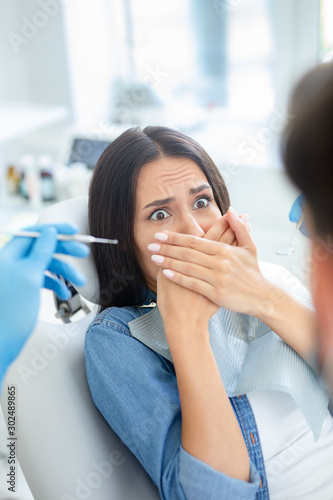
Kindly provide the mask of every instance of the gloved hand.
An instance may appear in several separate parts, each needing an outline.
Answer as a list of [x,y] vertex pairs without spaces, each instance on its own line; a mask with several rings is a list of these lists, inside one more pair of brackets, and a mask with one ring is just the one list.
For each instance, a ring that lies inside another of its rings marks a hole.
[[86,257],[89,253],[89,249],[86,245],[76,242],[61,242],[56,239],[57,233],[72,234],[77,233],[77,228],[69,224],[56,224],[24,228],[28,230],[40,231],[41,235],[37,238],[15,237],[0,250],[0,381],[10,363],[16,358],[34,327],[39,309],[40,289],[44,287],[53,290],[62,299],[70,298],[70,292],[64,283],[57,276],[45,275],[45,270],[60,275],[75,285],[81,286],[85,284],[86,280],[83,274],[76,270],[72,266],[53,257],[54,253],[68,254],[79,257]]
[[[289,220],[292,222],[297,223],[299,220],[302,214],[303,209],[305,204],[305,198],[303,194],[300,194],[295,200],[289,213]],[[308,232],[304,222],[303,222],[300,228],[300,231],[306,236],[308,236]]]

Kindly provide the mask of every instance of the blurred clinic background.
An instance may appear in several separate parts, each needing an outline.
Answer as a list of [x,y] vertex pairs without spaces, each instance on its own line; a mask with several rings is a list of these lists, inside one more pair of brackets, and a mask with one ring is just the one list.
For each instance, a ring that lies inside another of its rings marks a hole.
[[306,284],[308,243],[301,233],[296,236],[294,254],[288,257],[275,255],[276,248],[290,243],[295,226],[288,220],[289,209],[298,193],[290,185],[283,171],[279,154],[279,135],[287,120],[288,95],[296,80],[306,71],[318,63],[330,60],[333,55],[333,0],[169,0],[165,2],[149,0],[0,0],[0,229],[18,229],[35,222],[39,214],[49,205],[61,200],[86,194],[96,161],[107,145],[124,130],[135,125],[159,124],[175,128],[195,138],[206,148],[223,174],[231,195],[231,203],[239,213],[249,213],[253,237],[257,245],[260,259],[284,265]]

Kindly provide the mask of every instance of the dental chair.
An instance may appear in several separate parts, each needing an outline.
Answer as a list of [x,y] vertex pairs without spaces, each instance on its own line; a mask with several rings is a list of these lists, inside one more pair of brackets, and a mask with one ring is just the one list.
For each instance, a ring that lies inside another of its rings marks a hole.
[[[35,500],[156,500],[160,498],[157,488],[136,458],[112,430],[92,402],[85,371],[84,346],[85,332],[97,312],[98,280],[92,256],[82,259],[62,255],[58,257],[72,263],[86,275],[88,284],[76,290],[71,287],[73,297],[68,301],[55,301],[58,314],[58,324],[39,320],[34,331],[26,343],[20,355],[8,370],[3,387],[15,385],[17,398],[17,456],[24,475]],[[63,201],[46,209],[40,217],[38,223],[72,222],[78,224],[80,234],[89,234],[87,219],[87,197]],[[292,289],[295,278],[282,266],[260,262],[260,266],[267,278],[279,276],[282,284]],[[6,393],[4,389],[1,403],[6,423],[7,419],[6,406]],[[16,497],[9,493],[8,498],[23,500],[23,497]],[[83,312],[83,318],[75,318]],[[297,290],[300,285],[295,283]]]
[[[71,262],[87,276],[87,284],[73,292],[73,297],[67,303],[57,301],[58,316],[67,322],[50,323],[40,320],[19,356],[7,372],[3,387],[15,385],[17,398],[17,458],[35,500],[76,500],[80,499],[103,500],[156,500],[160,498],[157,488],[136,458],[112,430],[94,405],[90,393],[85,371],[84,345],[85,333],[97,312],[98,280],[92,257],[81,259],[65,256],[60,257]],[[37,223],[69,222],[77,224],[81,234],[88,234],[87,213],[88,197],[67,200],[53,205],[44,211]],[[76,321],[72,320],[80,308],[88,314]],[[5,419],[7,402],[4,389],[1,403]],[[81,296],[89,302],[82,306]]]

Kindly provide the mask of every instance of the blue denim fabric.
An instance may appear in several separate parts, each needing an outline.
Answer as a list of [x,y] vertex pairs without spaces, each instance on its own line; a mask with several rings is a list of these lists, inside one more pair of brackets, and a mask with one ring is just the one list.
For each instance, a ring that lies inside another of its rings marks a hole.
[[[269,494],[257,427],[250,404],[245,396],[230,398],[234,410],[243,433],[250,457],[250,481],[246,482],[227,476],[186,452],[181,445],[181,410],[177,383],[173,363],[131,336],[128,322],[150,311],[150,308],[133,307],[113,308],[105,309],[90,325],[86,335],[85,348],[87,377],[94,403],[114,431],[138,459],[158,488],[161,498],[167,500],[204,500],[269,499]],[[156,299],[156,295],[150,290],[144,304]]]
[[251,405],[246,395],[229,398],[240,425],[246,444],[249,454],[251,460],[255,463],[260,476],[259,489],[256,496],[256,500],[264,500],[269,499],[269,491],[267,478],[264,463],[263,455],[261,447],[259,434]]

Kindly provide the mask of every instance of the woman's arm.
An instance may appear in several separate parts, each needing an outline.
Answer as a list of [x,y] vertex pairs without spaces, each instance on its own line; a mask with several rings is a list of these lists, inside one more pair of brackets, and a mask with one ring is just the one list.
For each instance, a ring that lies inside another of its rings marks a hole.
[[175,368],[181,405],[182,419],[182,445],[186,451],[214,468],[232,477],[248,481],[250,469],[249,457],[242,433],[225,389],[209,342],[208,321],[218,310],[217,306],[204,297],[171,282],[160,272],[157,279],[157,303],[163,320],[166,337]]
[[234,499],[239,498],[254,499],[259,485],[259,475],[251,461],[251,473],[249,482],[236,479],[220,472],[186,451],[182,445],[182,418],[179,394],[174,368],[170,362],[131,336],[127,323],[136,317],[127,310],[112,308],[98,316],[89,329],[86,337],[85,350],[87,377],[94,403],[112,428],[140,462],[158,488],[162,500],[202,500],[215,498],[218,491],[218,498]]
[[280,287],[266,279],[266,285],[262,289],[262,303],[259,302],[258,310],[254,315],[270,327],[276,333],[306,361],[309,360],[316,347],[316,316],[315,311],[300,302]]
[[[181,439],[183,448],[190,454],[206,463],[215,469],[235,478],[249,481],[249,459],[243,436],[228,397],[225,391],[217,365],[209,341],[208,326],[197,326],[202,331],[196,333],[196,338],[192,343],[193,328],[189,325],[180,329],[176,324],[168,323],[166,333],[170,350],[174,363],[181,405],[182,421]],[[172,334],[177,331],[177,336]]]

